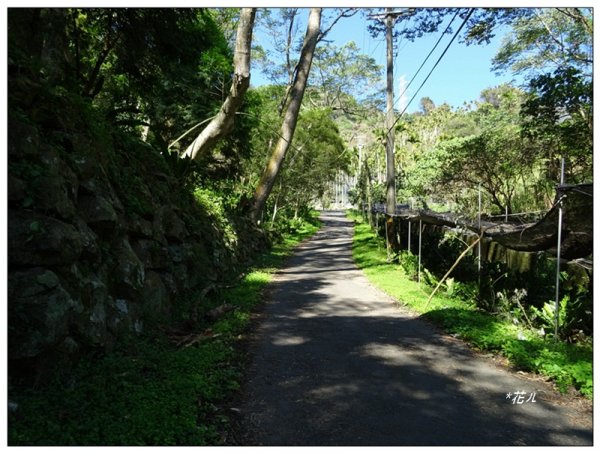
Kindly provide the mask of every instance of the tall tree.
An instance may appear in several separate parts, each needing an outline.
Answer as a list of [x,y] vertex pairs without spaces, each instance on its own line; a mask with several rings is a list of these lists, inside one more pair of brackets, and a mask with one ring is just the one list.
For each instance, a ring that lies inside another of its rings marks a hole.
[[339,47],[327,42],[320,44],[316,50],[309,82],[310,89],[306,94],[313,107],[328,107],[347,114],[353,114],[365,109],[357,103],[376,96],[381,96],[382,66],[378,65],[372,57],[359,53],[359,48],[353,40]]
[[567,158],[567,180],[572,183],[592,180],[593,120],[593,10],[589,8],[536,8],[519,17],[511,24],[512,28],[505,38],[493,61],[493,69],[502,72],[509,71],[515,74],[523,74],[530,78],[528,90],[529,94],[521,111],[525,136],[538,142],[539,155],[538,159],[546,164],[546,186],[553,192],[553,187],[560,178],[561,158]]
[[427,97],[422,97],[420,101],[420,109],[423,114],[426,115],[433,111],[435,108],[435,104],[431,98]]
[[567,181],[571,183],[591,182],[593,175],[593,87],[592,80],[573,67],[566,67],[549,74],[540,75],[531,81],[529,87],[530,92],[521,110],[521,115],[524,120],[524,135],[539,143],[539,158],[546,162],[548,183],[553,186],[560,178],[560,162],[563,157],[567,160]]
[[592,18],[592,8],[537,8],[531,10],[530,14],[516,19],[512,24],[511,30],[505,37],[500,48],[492,61],[492,69],[501,72],[509,70],[515,74],[524,73],[532,77],[550,71],[563,68],[567,66],[577,68],[585,74],[591,76],[593,47]]
[[250,55],[253,26],[256,12],[256,8],[243,8],[240,13],[240,17],[237,30],[236,44],[234,56],[234,74],[229,94],[217,115],[189,146],[183,156],[193,159],[213,148],[217,141],[229,133],[233,127],[236,113],[242,103],[250,82]]
[[255,60],[259,65],[263,73],[272,83],[286,86],[291,85],[293,81],[294,69],[296,62],[293,56],[299,46],[298,41],[302,38],[298,35],[300,8],[277,8],[276,10],[268,9],[262,10],[257,21],[259,27],[264,30],[269,39],[272,50],[267,50],[259,44],[252,46],[255,54]]
[[272,189],[287,151],[291,144],[293,137],[313,58],[315,50],[320,34],[321,8],[311,8],[309,16],[306,34],[295,74],[293,83],[278,140],[272,154],[254,193],[250,208],[250,217],[256,224],[260,220],[266,201]]
[[536,170],[536,146],[521,136],[521,128],[519,112],[524,93],[508,85],[502,85],[496,88],[483,90],[477,110],[470,114],[475,117],[478,130],[472,135],[464,137],[456,137],[441,143],[437,148],[440,156],[437,186],[442,186],[450,192],[458,193],[464,188],[469,188],[474,194],[479,185],[488,194],[491,204],[495,206],[499,214],[512,213],[516,207],[528,209],[535,206],[519,206],[517,199],[520,193],[530,192],[535,182]]
[[277,212],[287,208],[288,212],[296,217],[318,199],[322,199],[329,186],[330,181],[335,178],[339,171],[347,171],[351,156],[344,144],[334,120],[330,109],[302,109],[298,121],[298,125],[294,138],[295,146],[289,151],[286,162],[282,169],[265,210],[272,208],[272,221]]

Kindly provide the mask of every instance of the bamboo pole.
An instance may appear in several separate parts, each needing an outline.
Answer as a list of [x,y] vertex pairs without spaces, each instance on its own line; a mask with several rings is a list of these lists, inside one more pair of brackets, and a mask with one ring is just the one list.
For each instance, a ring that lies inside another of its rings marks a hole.
[[472,248],[480,242],[483,236],[483,231],[478,238],[466,249],[462,253],[455,262],[449,270],[440,281],[429,297],[424,308],[427,308],[431,300],[434,295],[454,269],[464,257]]

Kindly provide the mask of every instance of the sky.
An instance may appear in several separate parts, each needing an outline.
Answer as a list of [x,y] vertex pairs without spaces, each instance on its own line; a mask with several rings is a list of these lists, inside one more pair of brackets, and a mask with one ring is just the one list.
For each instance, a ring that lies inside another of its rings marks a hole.
[[[508,73],[497,76],[491,70],[491,61],[501,43],[503,35],[509,30],[505,28],[499,31],[490,44],[465,46],[456,39],[408,108],[409,113],[418,110],[420,98],[428,96],[437,106],[445,102],[454,107],[460,107],[466,102],[477,100],[483,89],[496,86],[514,79],[513,75]],[[403,90],[402,79],[407,83],[412,78],[437,41],[442,31],[452,18],[448,17],[438,33],[429,34],[417,39],[413,42],[403,39],[396,40],[394,46],[398,51],[394,63],[394,78],[395,108],[401,110],[415,93],[451,39],[451,35],[445,36],[406,92],[402,99],[397,98]],[[386,62],[386,49],[385,36],[374,38],[367,32],[367,24],[372,20],[358,14],[352,17],[340,20],[327,35],[327,39],[339,46],[353,40],[364,54],[371,56],[385,68]],[[256,86],[268,83],[257,67],[253,69],[252,84]],[[254,38],[255,42],[268,47],[269,39],[257,26]],[[457,19],[453,24],[453,30],[457,29],[461,22]],[[382,80],[382,88],[385,88],[385,71]],[[303,16],[305,22],[308,14],[307,10]],[[299,33],[304,34],[303,26]]]

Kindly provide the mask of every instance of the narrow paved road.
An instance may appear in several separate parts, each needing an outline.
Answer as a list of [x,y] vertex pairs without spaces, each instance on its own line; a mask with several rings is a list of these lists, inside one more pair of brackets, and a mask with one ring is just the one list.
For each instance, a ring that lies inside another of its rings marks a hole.
[[[545,445],[592,445],[591,413],[578,411],[562,403],[564,399],[555,395],[546,383],[529,379],[501,368],[488,359],[473,354],[459,342],[444,335],[372,287],[354,264],[351,255],[352,225],[340,212],[323,214],[324,227],[313,239],[304,243],[276,278],[250,350],[252,361],[240,408],[242,441],[246,445]],[[506,394],[524,390],[523,404],[513,404]],[[535,394],[534,401],[524,402]]]

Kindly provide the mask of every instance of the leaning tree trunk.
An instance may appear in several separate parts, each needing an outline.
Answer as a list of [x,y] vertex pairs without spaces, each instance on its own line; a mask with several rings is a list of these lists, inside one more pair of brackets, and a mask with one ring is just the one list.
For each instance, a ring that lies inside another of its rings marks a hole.
[[242,8],[237,29],[236,43],[234,55],[234,71],[232,83],[228,96],[215,117],[186,150],[183,156],[193,159],[212,149],[219,140],[231,132],[234,124],[235,115],[242,103],[250,82],[250,58],[253,26],[256,12],[256,8]]
[[254,193],[250,209],[250,217],[256,224],[260,218],[267,199],[270,194],[284,158],[293,138],[304,93],[306,87],[314,53],[319,38],[320,30],[321,8],[311,8],[306,33],[290,95],[290,99],[285,113],[278,140],[272,154]]

